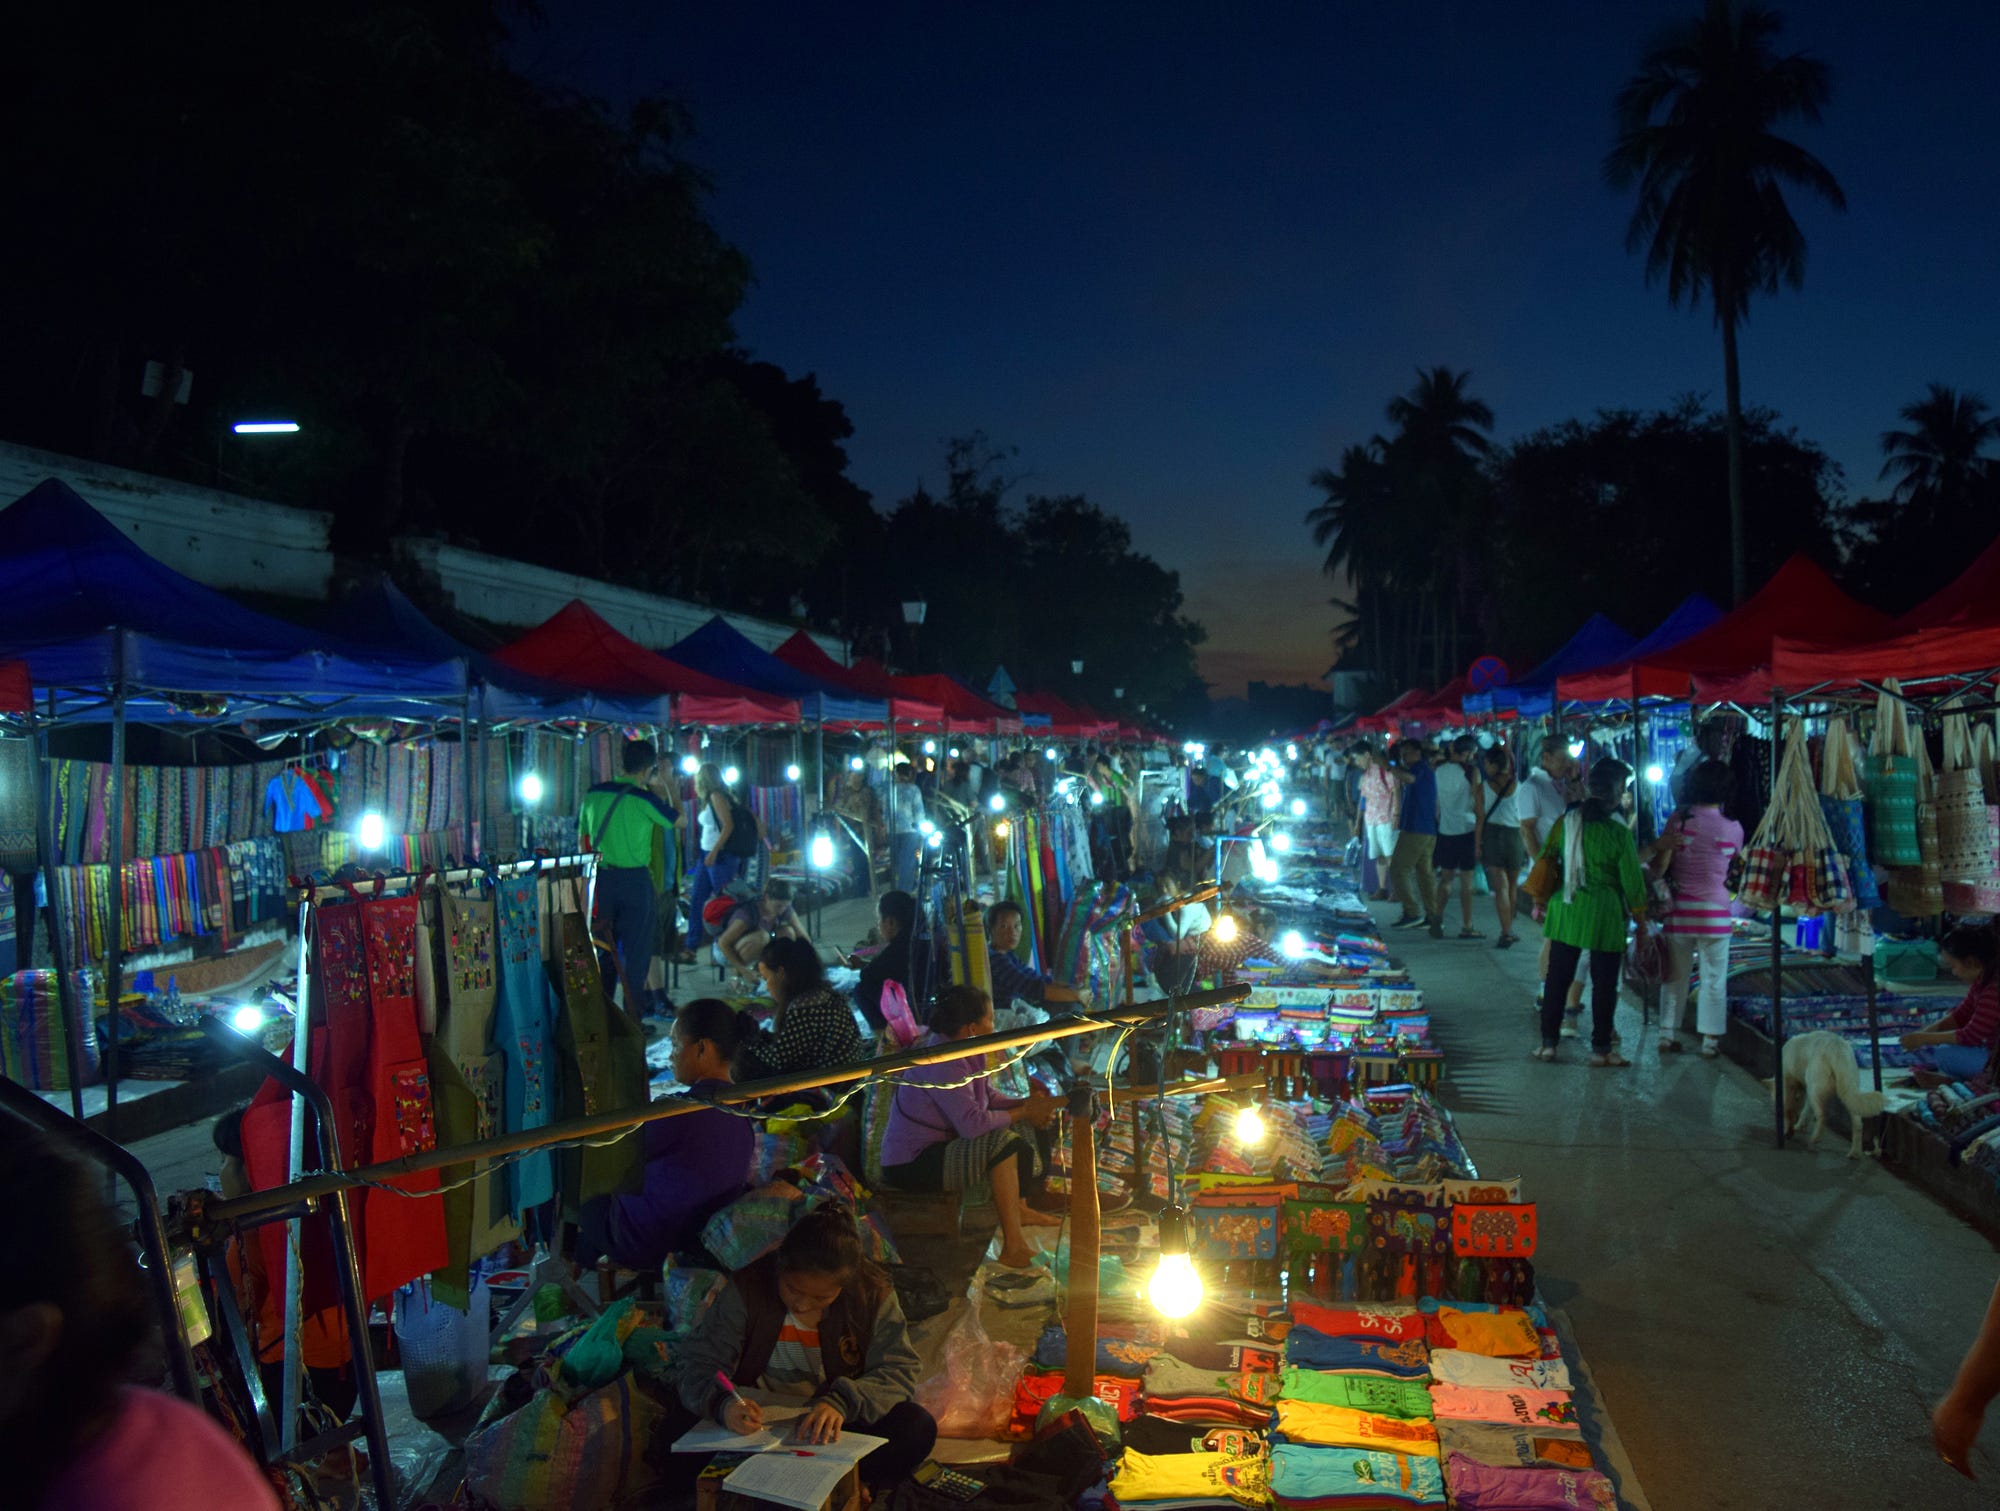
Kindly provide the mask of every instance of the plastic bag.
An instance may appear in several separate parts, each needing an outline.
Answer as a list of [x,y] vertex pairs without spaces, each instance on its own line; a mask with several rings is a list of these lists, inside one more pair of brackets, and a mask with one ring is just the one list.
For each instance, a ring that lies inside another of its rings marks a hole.
[[968,1290],[966,1309],[947,1333],[940,1357],[941,1369],[919,1386],[915,1399],[935,1417],[940,1438],[989,1439],[1005,1437],[1013,1413],[1015,1384],[1024,1369],[1027,1356],[1018,1346],[992,1339],[981,1323],[977,1287]]
[[707,1268],[678,1265],[669,1257],[663,1271],[663,1289],[668,1331],[684,1335],[694,1331],[729,1280],[724,1272]]
[[880,996],[880,1009],[887,1025],[887,1030],[898,1048],[906,1048],[914,1044],[923,1032],[912,1013],[904,987],[900,982],[891,979],[883,983]]
[[461,1311],[433,1297],[427,1279],[401,1288],[396,1295],[393,1320],[412,1412],[420,1421],[449,1414],[472,1403],[486,1383],[490,1342],[491,1314],[490,1290],[482,1275],[472,1287],[467,1310]]

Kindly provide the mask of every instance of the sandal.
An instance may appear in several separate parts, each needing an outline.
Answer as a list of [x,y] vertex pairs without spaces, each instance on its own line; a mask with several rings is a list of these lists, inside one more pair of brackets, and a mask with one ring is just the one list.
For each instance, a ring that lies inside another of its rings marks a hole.
[[1495,949],[1507,949],[1516,943],[1516,937],[1510,933],[1503,933],[1496,941]]
[[1556,1058],[1556,1051],[1553,1046],[1543,1045],[1531,1050],[1531,1058],[1543,1062],[1553,1062]]
[[1593,1053],[1588,1063],[1594,1068],[1626,1068],[1631,1063],[1615,1049],[1604,1053]]
[[1702,1057],[1712,1059],[1719,1056],[1721,1040],[1715,1036],[1704,1036],[1700,1051]]
[[1485,937],[1482,932],[1472,929],[1462,929],[1457,936],[1458,940],[1479,940]]
[[1684,1047],[1677,1037],[1663,1036],[1659,1039],[1658,1048],[1663,1053],[1680,1053]]

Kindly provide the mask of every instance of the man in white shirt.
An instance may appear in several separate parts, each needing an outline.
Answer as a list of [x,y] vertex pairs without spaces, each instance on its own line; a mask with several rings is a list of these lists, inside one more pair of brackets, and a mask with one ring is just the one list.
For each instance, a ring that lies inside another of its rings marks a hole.
[[[1530,866],[1541,853],[1544,844],[1570,804],[1570,788],[1578,772],[1578,763],[1560,737],[1554,734],[1544,741],[1536,768],[1521,785],[1517,807],[1522,836]],[[1575,1037],[1575,1026],[1583,995],[1581,981],[1571,985],[1562,1028],[1565,1037]],[[1549,961],[1549,941],[1544,937],[1539,958],[1539,975],[1545,983]],[[1538,1004],[1542,994],[1539,986],[1535,999]]]
[[1441,908],[1456,884],[1461,908],[1461,941],[1484,937],[1473,926],[1473,874],[1477,866],[1476,830],[1478,826],[1480,784],[1472,763],[1478,742],[1470,735],[1461,735],[1450,744],[1445,760],[1436,769],[1438,837],[1435,853]]

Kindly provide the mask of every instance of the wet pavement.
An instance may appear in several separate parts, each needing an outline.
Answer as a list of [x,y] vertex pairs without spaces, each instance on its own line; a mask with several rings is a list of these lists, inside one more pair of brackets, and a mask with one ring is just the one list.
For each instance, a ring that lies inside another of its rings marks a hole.
[[[1584,1043],[1566,1039],[1555,1065],[1527,1058],[1539,1035],[1531,1009],[1539,939],[1530,922],[1515,949],[1495,951],[1490,903],[1478,901],[1483,942],[1433,941],[1419,931],[1386,934],[1423,989],[1449,1069],[1443,1093],[1484,1176],[1521,1176],[1540,1209],[1539,1281],[1546,1300],[1564,1313],[1653,1511],[1762,1511],[1804,1507],[1859,1511],[1944,1511],[2000,1505],[2000,1427],[1992,1422],[1973,1458],[1978,1486],[1943,1468],[1929,1443],[1928,1418],[1978,1325],[2000,1269],[1993,1242],[1871,1158],[1847,1160],[1848,1139],[1827,1134],[1816,1153],[1774,1147],[1769,1093],[1739,1066],[1689,1053],[1663,1056],[1629,1000],[1617,1017],[1630,1069],[1590,1069]],[[1386,926],[1396,910],[1379,904],[1376,919]]]

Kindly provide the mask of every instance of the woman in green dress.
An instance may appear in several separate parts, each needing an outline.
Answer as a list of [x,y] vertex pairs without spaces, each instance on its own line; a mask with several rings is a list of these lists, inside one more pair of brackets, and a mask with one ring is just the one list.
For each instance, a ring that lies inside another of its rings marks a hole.
[[1555,1058],[1563,1007],[1585,951],[1592,988],[1591,1066],[1622,1067],[1629,1063],[1613,1046],[1613,1026],[1629,918],[1644,916],[1646,898],[1645,884],[1633,833],[1618,817],[1633,775],[1630,766],[1606,757],[1589,768],[1585,801],[1571,807],[1552,829],[1540,853],[1560,866],[1561,884],[1548,902],[1544,933],[1550,944],[1549,969],[1540,1008],[1541,1044],[1534,1057],[1549,1062]]

